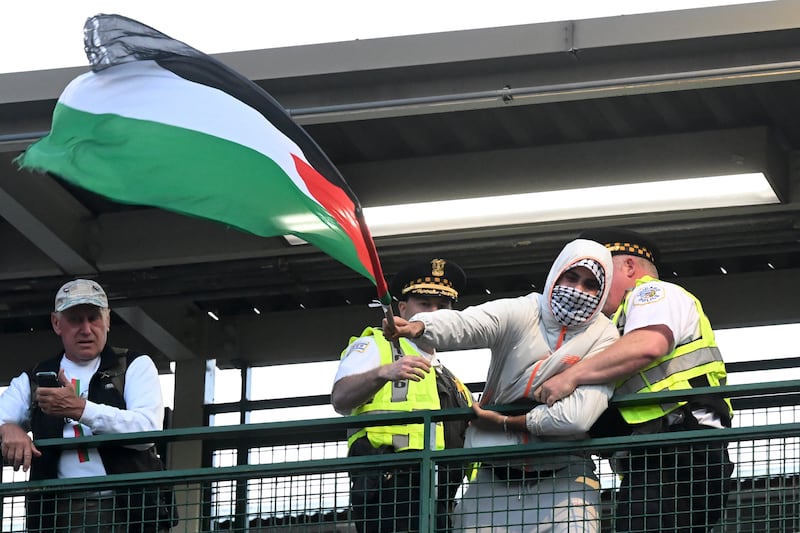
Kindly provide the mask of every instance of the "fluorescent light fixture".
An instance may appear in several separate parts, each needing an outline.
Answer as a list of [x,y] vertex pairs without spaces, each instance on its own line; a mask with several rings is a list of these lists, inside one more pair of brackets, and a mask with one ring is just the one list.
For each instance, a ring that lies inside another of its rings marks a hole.
[[[779,200],[763,173],[758,173],[680,179],[509,195],[371,207],[364,207],[364,217],[374,237],[448,230],[579,219],[615,215],[778,203]],[[302,240],[292,236],[285,236],[289,244],[304,244]]]

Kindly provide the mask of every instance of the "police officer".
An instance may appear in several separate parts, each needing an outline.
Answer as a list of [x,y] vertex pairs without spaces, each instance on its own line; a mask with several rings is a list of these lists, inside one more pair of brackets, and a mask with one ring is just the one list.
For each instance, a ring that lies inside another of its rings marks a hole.
[[[603,312],[612,316],[623,337],[593,358],[583,360],[545,382],[534,394],[537,399],[551,405],[580,385],[616,382],[615,395],[725,385],[726,370],[710,324],[697,298],[676,284],[659,280],[656,265],[659,253],[656,243],[644,235],[623,228],[604,228],[584,232],[581,236],[604,244],[612,253],[614,271],[611,293]],[[617,499],[616,531],[707,531],[722,517],[732,469],[725,442],[688,444],[633,450],[617,463],[621,469],[622,481]],[[656,403],[619,409],[628,432],[635,434],[670,432],[704,428],[725,428],[731,425],[732,411],[728,399],[708,395],[685,402]]]
[[[469,407],[472,402],[471,395],[464,385],[437,360],[434,350],[406,339],[394,344],[386,340],[380,328],[367,327],[359,337],[353,337],[343,352],[332,390],[331,401],[337,412],[346,415],[360,415],[377,412]],[[359,532],[419,531],[419,470],[401,466],[396,469],[371,469],[351,474],[351,499],[353,519]],[[407,265],[395,275],[389,290],[398,300],[399,317],[407,318],[418,312],[451,309],[466,281],[465,272],[456,264],[445,259],[436,258]],[[404,425],[364,427],[354,432],[348,439],[350,457],[425,449],[423,424]],[[447,529],[452,499],[465,475],[463,465],[439,465],[436,518],[438,531]],[[462,420],[435,423],[431,433],[435,439],[435,449],[462,447],[467,422]]]

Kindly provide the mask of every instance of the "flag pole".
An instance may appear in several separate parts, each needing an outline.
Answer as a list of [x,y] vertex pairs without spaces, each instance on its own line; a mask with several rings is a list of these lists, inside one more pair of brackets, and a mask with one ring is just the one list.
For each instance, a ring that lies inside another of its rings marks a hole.
[[378,298],[379,300],[390,330],[394,332],[395,328],[394,316],[391,305],[392,298],[389,292],[378,256],[374,241],[364,218],[361,206],[357,205],[355,211],[357,221],[365,243],[366,243],[369,257],[374,275]]

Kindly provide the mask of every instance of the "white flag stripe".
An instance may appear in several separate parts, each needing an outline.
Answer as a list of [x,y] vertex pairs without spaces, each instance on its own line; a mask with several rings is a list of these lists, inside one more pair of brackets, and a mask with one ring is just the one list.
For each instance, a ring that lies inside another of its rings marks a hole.
[[220,90],[184,79],[148,60],[124,64],[106,69],[98,73],[89,72],[73,80],[62,93],[59,101],[72,108],[94,114],[114,114],[128,118],[155,122],[196,131],[230,141],[252,149],[267,156],[281,166],[300,190],[315,201],[296,171],[291,155],[294,154],[305,160],[305,156],[299,147],[257,111]]

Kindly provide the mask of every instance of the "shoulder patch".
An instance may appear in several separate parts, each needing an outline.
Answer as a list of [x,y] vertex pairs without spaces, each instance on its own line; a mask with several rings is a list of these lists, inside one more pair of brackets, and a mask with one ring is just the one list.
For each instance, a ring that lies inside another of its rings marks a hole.
[[370,343],[367,341],[357,341],[350,345],[350,346],[343,358],[347,357],[353,353],[362,353],[369,347]]
[[665,296],[665,292],[663,288],[655,284],[648,284],[637,288],[632,301],[633,305],[645,305],[653,303],[663,299]]

